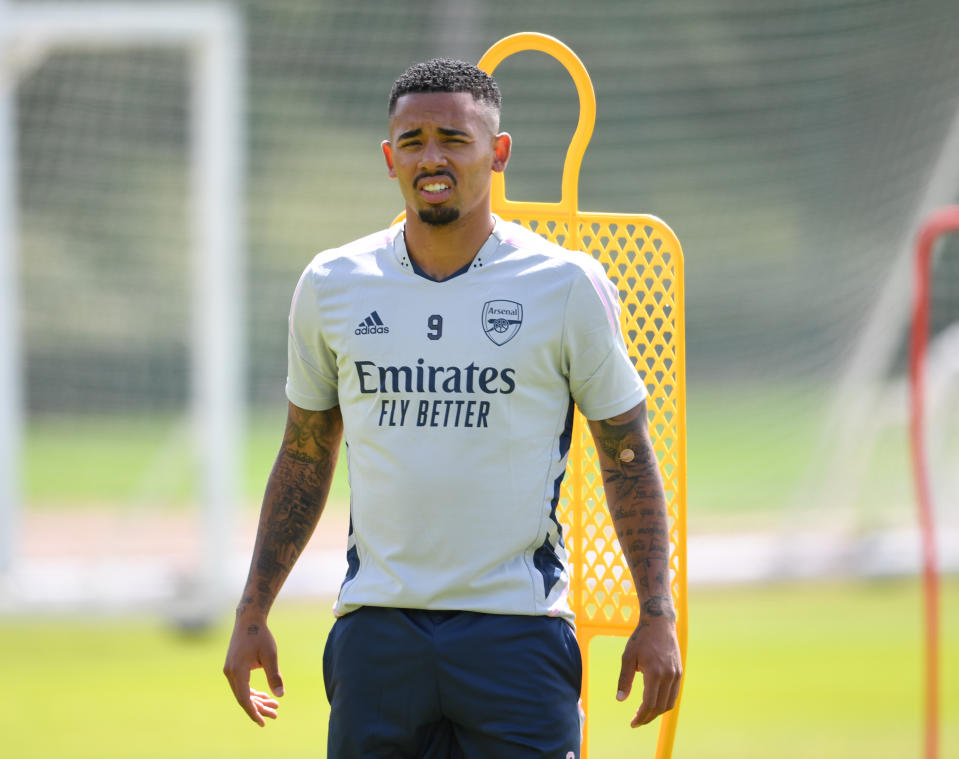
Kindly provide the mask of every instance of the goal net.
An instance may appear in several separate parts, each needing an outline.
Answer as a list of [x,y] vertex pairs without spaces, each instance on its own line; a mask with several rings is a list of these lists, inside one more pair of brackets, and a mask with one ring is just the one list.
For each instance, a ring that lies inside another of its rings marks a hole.
[[[240,358],[241,310],[241,135],[239,21],[228,7],[209,4],[3,4],[0,8],[0,274],[4,301],[0,314],[0,399],[4,418],[0,438],[0,564],[5,602],[75,603],[87,609],[99,602],[168,594],[172,577],[187,616],[209,616],[224,595],[236,472],[235,462],[244,380]],[[190,504],[201,504],[200,534],[175,515],[177,505],[191,512]]]

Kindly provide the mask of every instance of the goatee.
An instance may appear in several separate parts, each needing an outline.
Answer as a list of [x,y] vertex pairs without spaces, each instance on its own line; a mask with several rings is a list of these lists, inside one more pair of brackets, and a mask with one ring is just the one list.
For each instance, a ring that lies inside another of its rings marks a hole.
[[432,226],[440,226],[447,225],[457,220],[460,215],[459,209],[450,207],[432,207],[418,211],[418,215],[421,221]]

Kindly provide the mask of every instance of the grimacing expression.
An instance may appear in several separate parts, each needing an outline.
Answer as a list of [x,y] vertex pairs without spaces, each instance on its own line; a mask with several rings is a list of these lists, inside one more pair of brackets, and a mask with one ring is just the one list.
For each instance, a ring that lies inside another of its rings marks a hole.
[[469,92],[409,93],[400,97],[389,123],[390,138],[382,146],[390,177],[397,178],[409,212],[415,212],[424,223],[445,226],[478,210],[488,214],[491,172],[504,170],[509,157],[510,139],[506,133],[497,134],[498,114],[493,107],[476,101]]

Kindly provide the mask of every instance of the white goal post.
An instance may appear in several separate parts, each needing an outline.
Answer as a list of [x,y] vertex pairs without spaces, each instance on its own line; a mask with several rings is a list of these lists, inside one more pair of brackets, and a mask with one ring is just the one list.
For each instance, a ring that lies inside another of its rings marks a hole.
[[239,15],[231,5],[212,3],[35,3],[20,5],[0,0],[0,575],[11,589],[15,576],[22,495],[20,481],[22,439],[24,426],[23,349],[21,337],[18,229],[16,93],[18,79],[54,50],[97,50],[140,47],[181,47],[189,57],[192,92],[191,108],[190,175],[193,249],[192,342],[192,410],[201,475],[202,531],[201,600],[209,612],[225,599],[231,543],[234,532],[239,449],[244,396],[243,257],[243,30]]

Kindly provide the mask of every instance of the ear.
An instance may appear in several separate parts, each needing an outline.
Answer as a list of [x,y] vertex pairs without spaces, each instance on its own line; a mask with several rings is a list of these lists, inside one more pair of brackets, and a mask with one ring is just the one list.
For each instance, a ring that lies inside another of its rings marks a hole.
[[494,158],[492,166],[492,170],[496,172],[503,172],[507,166],[511,151],[512,139],[509,133],[503,132],[496,135],[494,139]]
[[383,152],[388,170],[388,177],[395,179],[396,177],[396,173],[393,159],[392,146],[388,139],[381,142],[381,148]]

